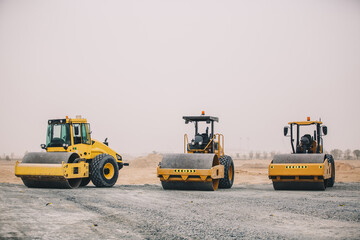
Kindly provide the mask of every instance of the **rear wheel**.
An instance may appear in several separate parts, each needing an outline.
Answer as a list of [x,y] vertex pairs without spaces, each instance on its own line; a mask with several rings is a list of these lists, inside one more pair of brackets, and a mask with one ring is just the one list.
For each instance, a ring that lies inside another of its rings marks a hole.
[[118,178],[118,171],[119,173],[118,165],[116,161],[111,155],[105,154],[99,154],[92,160],[90,170],[91,174],[90,176],[91,180],[96,187],[112,187],[116,182]]
[[327,160],[328,158],[329,163],[331,163],[331,178],[327,179],[327,187],[333,187],[333,186],[335,182],[335,163],[333,158],[332,155],[327,155]]
[[224,178],[220,179],[219,184],[219,188],[231,188],[232,186],[233,185],[235,172],[234,165],[232,158],[229,156],[225,155],[221,158],[220,159],[220,164],[224,165]]

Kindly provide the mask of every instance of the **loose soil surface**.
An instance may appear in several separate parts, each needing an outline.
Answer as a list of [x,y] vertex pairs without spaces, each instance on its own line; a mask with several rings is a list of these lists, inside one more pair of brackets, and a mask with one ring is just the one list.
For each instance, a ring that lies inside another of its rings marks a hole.
[[165,239],[360,239],[360,161],[350,160],[336,161],[336,181],[335,186],[324,191],[274,191],[272,185],[267,176],[269,160],[235,160],[236,171],[234,187],[230,189],[221,189],[215,192],[163,190],[156,175],[156,168],[162,156],[152,154],[145,157],[140,157],[130,161],[130,166],[121,170],[117,184],[111,188],[95,188],[91,183],[87,187],[75,189],[31,189],[24,186],[19,178],[14,176],[15,161],[0,160],[0,238],[31,239]]
[[327,239],[360,239],[360,183],[337,183],[333,188],[329,188],[325,191],[274,191],[271,184],[236,185],[226,190],[222,189],[215,192],[163,190],[160,185],[117,185],[111,188],[96,188],[92,186],[75,189],[31,189],[19,184],[0,183],[0,238],[41,239]]

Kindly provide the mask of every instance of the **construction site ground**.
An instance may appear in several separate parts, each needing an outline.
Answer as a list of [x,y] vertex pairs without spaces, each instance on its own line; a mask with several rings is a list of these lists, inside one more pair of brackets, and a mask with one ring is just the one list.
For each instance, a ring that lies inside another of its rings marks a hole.
[[96,188],[91,184],[87,187],[76,189],[28,189],[13,175],[14,161],[0,160],[0,238],[29,239],[144,239],[289,239],[360,239],[360,160],[337,161],[337,181],[334,187],[323,191],[274,191],[270,182],[267,178],[267,166],[271,160],[236,160],[236,181],[232,189],[221,189],[215,192],[163,190],[156,176],[156,166],[161,157],[160,155],[151,155],[130,161],[131,166],[120,171],[120,178],[113,188]]

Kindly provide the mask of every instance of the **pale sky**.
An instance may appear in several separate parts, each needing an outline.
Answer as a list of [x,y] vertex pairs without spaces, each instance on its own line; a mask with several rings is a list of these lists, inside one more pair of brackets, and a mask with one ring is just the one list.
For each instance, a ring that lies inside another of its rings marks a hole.
[[225,135],[225,151],[231,152],[250,151],[291,151],[289,138],[283,137],[283,127],[290,121],[306,120],[307,115],[317,121],[320,117],[328,128],[328,135],[324,137],[324,149],[360,149],[360,1],[339,0],[279,1],[197,1],[147,1],[96,1],[92,0],[76,1],[10,1],[0,0],[0,154],[13,152],[20,155],[27,151],[40,151],[40,144],[45,143],[47,119],[82,116],[87,118],[91,125],[93,138],[101,141],[108,137],[110,145],[118,153],[143,154],[153,151],[166,152],[183,152],[183,133],[189,129],[182,119],[182,115],[199,115],[203,109],[207,115],[218,116],[220,120],[215,129]]

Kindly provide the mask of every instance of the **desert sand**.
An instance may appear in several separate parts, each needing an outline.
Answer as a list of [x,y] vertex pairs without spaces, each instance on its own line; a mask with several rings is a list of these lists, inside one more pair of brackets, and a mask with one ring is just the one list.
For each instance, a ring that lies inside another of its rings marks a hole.
[[[133,185],[144,184],[158,184],[159,180],[156,175],[156,167],[163,157],[159,154],[149,154],[149,155],[136,158],[129,161],[130,166],[126,166],[120,170],[119,177],[117,184],[124,185],[135,184]],[[234,184],[256,184],[271,183],[267,176],[268,172],[268,166],[271,160],[258,159],[248,160],[238,160],[234,159],[235,169],[235,180]],[[360,182],[360,160],[336,160],[336,182],[341,182],[345,183],[352,182]],[[15,183],[22,184],[22,180],[14,175],[14,167],[17,160],[0,160],[0,182],[7,183]]]

